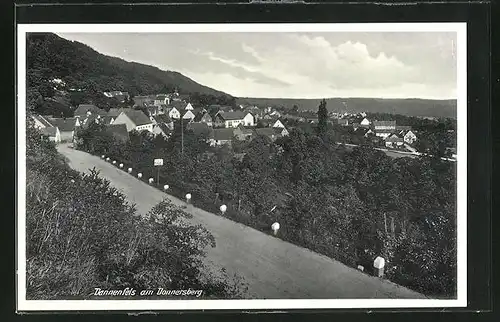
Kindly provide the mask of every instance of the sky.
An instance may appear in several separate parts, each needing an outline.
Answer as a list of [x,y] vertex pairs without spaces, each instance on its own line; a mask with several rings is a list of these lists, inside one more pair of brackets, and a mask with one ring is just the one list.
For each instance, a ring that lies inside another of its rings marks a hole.
[[102,54],[119,57],[126,60],[155,66],[163,70],[177,71],[199,83],[238,97],[289,98],[313,98],[350,97],[449,99],[457,99],[457,73],[455,47],[457,34],[441,32],[363,32],[259,33],[236,33],[214,32],[205,33],[57,33],[60,37],[85,43]]

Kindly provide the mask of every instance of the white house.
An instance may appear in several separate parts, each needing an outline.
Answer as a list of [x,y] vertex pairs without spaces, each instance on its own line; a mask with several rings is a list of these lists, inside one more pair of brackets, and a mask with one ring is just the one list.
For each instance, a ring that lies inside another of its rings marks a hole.
[[185,106],[184,110],[185,109],[187,111],[192,111],[194,109],[192,105],[189,103]]
[[182,118],[185,119],[190,119],[188,120],[193,121],[195,117],[195,116],[191,110],[187,110],[187,111],[183,116]]
[[409,144],[413,144],[417,139],[416,135],[410,130],[405,133],[403,137],[405,143]]
[[387,137],[386,136],[385,143],[386,147],[402,146],[404,144],[404,140],[396,135],[397,134],[392,134]]
[[282,122],[279,119],[277,120],[276,121],[272,127],[275,128],[285,128],[285,127]]
[[114,121],[113,124],[125,124],[129,133],[133,130],[140,131],[146,130],[153,133],[153,123],[143,112],[139,110],[127,109],[121,113]]
[[371,124],[371,122],[366,118],[365,118],[359,123],[362,125],[367,126]]
[[225,128],[235,128],[241,124],[245,126],[255,126],[255,118],[251,113],[247,112],[247,113],[240,111],[234,112],[227,112],[221,113],[216,116],[216,123],[222,124],[223,122]]
[[49,141],[51,141],[57,143],[61,142],[61,138],[59,129],[56,127],[45,127],[47,128],[42,128],[41,131],[42,135],[44,135],[48,137]]
[[156,106],[167,105],[170,103],[170,99],[169,99],[168,95],[160,94],[162,95],[157,95],[154,100],[154,103],[152,103]]
[[175,119],[180,119],[181,115],[179,110],[177,108],[173,107],[173,109],[172,107],[168,114],[170,118]]

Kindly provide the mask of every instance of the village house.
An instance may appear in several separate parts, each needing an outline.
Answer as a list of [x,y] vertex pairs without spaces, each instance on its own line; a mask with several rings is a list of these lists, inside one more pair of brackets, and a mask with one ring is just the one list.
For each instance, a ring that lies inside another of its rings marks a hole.
[[413,131],[409,130],[408,131],[404,131],[401,133],[399,134],[403,136],[403,138],[404,142],[411,145],[412,144],[417,140],[417,137]]
[[366,118],[363,118],[363,119],[360,123],[360,125],[364,126],[368,126],[372,123]]
[[153,124],[164,124],[171,132],[174,128],[174,123],[172,119],[167,115],[165,114],[161,114],[163,115],[158,115],[153,117],[153,121],[152,119]]
[[45,127],[47,128],[43,128],[39,131],[42,133],[42,136],[47,136],[49,140],[49,141],[57,143],[61,142],[61,138],[59,129],[56,127]]
[[368,130],[364,133],[364,137],[368,137],[374,135],[375,135],[373,131],[370,129],[366,129]]
[[403,146],[404,142],[404,141],[402,138],[398,137],[398,135],[394,133],[391,134],[385,138],[385,143],[386,147],[396,147]]
[[169,105],[170,104],[170,100],[169,96],[164,94],[159,94],[161,95],[157,95],[154,99],[153,104],[155,106]]
[[236,128],[239,124],[243,124],[245,126],[255,126],[255,121],[253,115],[250,113],[245,113],[241,111],[237,111],[235,112],[230,112],[218,113],[216,116],[216,122],[214,123],[220,124],[224,124],[224,128]]
[[153,127],[152,134],[156,136],[161,135],[165,138],[166,138],[170,137],[171,133],[172,130],[164,123],[156,123],[152,125],[154,126]]
[[60,139],[59,142],[72,142],[73,140],[75,129],[79,123],[78,119],[76,118],[52,118],[48,120],[52,125],[53,127],[57,127],[59,132]]
[[183,116],[182,118],[185,120],[190,120],[191,123],[195,118],[195,116],[193,112],[191,111],[193,110],[187,110]]
[[194,122],[196,122],[203,123],[210,127],[214,126],[213,125],[213,123],[212,118],[208,112],[199,112],[195,117]]
[[273,125],[272,127],[275,128],[285,128],[285,127],[282,122],[278,119]]
[[[279,138],[283,136],[283,130],[287,131],[285,130],[287,129],[275,128],[254,128],[255,136],[263,136],[268,138],[272,141],[274,141]],[[288,132],[286,132],[287,134],[288,136]]]
[[135,96],[134,98],[133,96],[134,105],[132,106],[137,107],[143,107],[147,106],[154,105],[154,100],[155,96]]
[[122,112],[114,121],[113,124],[125,124],[128,132],[133,130],[140,131],[146,130],[152,133],[153,129],[153,123],[143,112],[139,110],[127,109]]
[[289,134],[289,133],[287,129],[283,127],[284,128],[278,127],[274,127],[273,130],[274,130],[277,135],[278,133],[278,137],[282,137],[290,135]]
[[373,127],[376,133],[377,132],[391,132],[396,130],[396,121],[374,121],[373,123]]
[[234,137],[233,129],[231,128],[221,128],[219,129],[213,129],[210,134],[209,139],[209,144],[212,146],[218,146],[227,145],[231,146],[233,137]]
[[251,140],[252,137],[254,133],[255,132],[251,129],[245,128],[241,123],[239,126],[234,129],[233,133],[237,140],[242,141],[246,141]]

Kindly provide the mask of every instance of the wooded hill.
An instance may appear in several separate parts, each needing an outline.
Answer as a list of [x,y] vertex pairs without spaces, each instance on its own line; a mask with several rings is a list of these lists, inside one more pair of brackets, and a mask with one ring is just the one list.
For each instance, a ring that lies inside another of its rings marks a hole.
[[[327,106],[329,111],[346,112],[359,112],[382,113],[400,114],[410,116],[456,118],[457,105],[456,100],[439,100],[417,99],[389,99],[367,98],[326,98]],[[291,109],[295,104],[300,111],[310,110],[316,111],[321,99],[288,99],[266,98],[237,98],[237,104],[245,104],[261,106],[283,107]]]
[[[199,84],[187,77],[175,71],[165,71],[155,67],[133,62],[129,62],[119,58],[107,56],[99,53],[87,45],[74,41],[70,41],[51,33],[30,33],[27,37],[27,72],[28,104],[45,112],[51,112],[51,108],[59,112],[60,106],[54,108],[50,98],[55,97],[57,102],[61,102],[60,96],[67,97],[66,104],[73,105],[80,103],[100,103],[104,99],[103,92],[108,91],[126,91],[132,96],[162,93],[168,93],[176,89],[182,94],[190,94],[207,95],[229,100],[233,99],[230,95]],[[54,90],[54,85],[49,81],[55,78],[61,79],[65,84],[61,92]],[[71,97],[78,96],[78,100]],[[67,111],[63,111],[65,115]]]

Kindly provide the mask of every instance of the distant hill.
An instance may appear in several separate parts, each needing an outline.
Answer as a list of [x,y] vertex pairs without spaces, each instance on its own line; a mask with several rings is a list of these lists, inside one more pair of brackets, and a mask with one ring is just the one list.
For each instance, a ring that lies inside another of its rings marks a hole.
[[[456,100],[438,100],[416,99],[387,99],[365,98],[327,98],[327,107],[329,111],[348,112],[360,112],[383,113],[400,114],[410,116],[435,117],[443,117],[456,118]],[[296,105],[303,111],[308,110],[317,111],[321,99],[297,99],[237,98],[237,104],[244,104],[255,105],[264,107],[267,106],[291,108]]]
[[128,62],[119,58],[107,56],[99,53],[87,45],[74,41],[70,41],[51,33],[30,33],[27,38],[27,61],[28,81],[35,85],[44,79],[59,78],[65,81],[69,88],[81,88],[87,91],[99,92],[116,90],[128,92],[133,95],[139,95],[166,92],[178,87],[180,93],[196,93],[218,96],[231,96],[227,94],[197,83],[191,79],[175,71],[165,71],[155,67],[133,62]]

